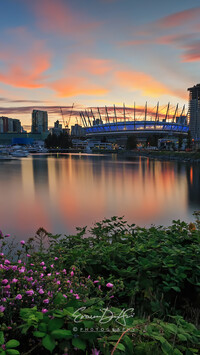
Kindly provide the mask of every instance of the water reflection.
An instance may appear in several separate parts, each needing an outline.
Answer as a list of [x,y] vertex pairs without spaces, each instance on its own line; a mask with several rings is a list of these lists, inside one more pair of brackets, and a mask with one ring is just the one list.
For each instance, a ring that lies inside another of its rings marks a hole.
[[74,232],[76,226],[90,225],[94,222],[113,215],[124,216],[130,223],[134,222],[139,225],[162,224],[167,225],[174,219],[191,220],[193,211],[199,209],[200,205],[199,169],[198,165],[188,165],[183,163],[169,162],[162,162],[141,158],[130,160],[122,160],[115,156],[95,156],[79,155],[39,156],[35,155],[24,159],[0,164],[0,194],[1,198],[0,215],[1,228],[4,233],[11,233],[19,238],[25,238],[33,235],[39,227],[44,227],[48,232],[66,234]]

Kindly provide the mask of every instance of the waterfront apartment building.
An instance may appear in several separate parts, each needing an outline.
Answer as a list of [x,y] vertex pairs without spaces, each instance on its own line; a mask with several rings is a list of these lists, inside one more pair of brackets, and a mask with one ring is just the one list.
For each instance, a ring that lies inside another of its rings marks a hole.
[[32,115],[32,133],[44,133],[48,132],[48,115],[47,111],[35,110],[33,110]]
[[4,116],[1,116],[0,119],[0,133],[14,133],[12,132],[20,133],[22,129],[20,120],[16,119],[9,118]]
[[189,125],[192,139],[196,140],[200,140],[200,84],[198,84],[190,88],[188,88],[189,94],[189,111],[188,109]]

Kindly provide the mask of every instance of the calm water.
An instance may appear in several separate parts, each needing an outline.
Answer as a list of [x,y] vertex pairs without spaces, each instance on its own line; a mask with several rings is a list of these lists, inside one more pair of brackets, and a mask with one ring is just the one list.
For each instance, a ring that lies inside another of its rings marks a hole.
[[5,162],[0,162],[0,228],[4,233],[8,233],[20,239],[33,236],[39,227],[43,227],[49,232],[67,234],[75,232],[75,226],[91,226],[95,221],[99,221],[105,217],[110,217],[114,215],[125,216],[126,220],[142,226],[153,224],[161,224],[168,225],[174,219],[191,220],[193,211],[200,209],[200,166],[174,162],[160,162],[142,158],[137,158],[130,160],[122,160],[114,155],[104,156],[59,154],[61,155],[35,155],[15,161]]

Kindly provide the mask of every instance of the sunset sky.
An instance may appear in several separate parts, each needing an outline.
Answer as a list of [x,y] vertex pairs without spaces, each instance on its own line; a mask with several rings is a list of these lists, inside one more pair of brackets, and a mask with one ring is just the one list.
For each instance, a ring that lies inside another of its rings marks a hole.
[[188,98],[187,88],[199,83],[200,61],[200,11],[199,0],[186,1],[130,0],[11,0],[5,1],[0,0],[0,115],[21,119],[23,125],[26,129],[31,123],[31,113],[34,108],[46,109],[49,113],[49,125],[52,126],[54,121],[61,118],[59,106],[63,107],[63,111],[66,116],[74,102],[75,113],[79,108],[91,106],[120,105],[133,106],[134,100],[138,106],[144,105],[146,101],[153,107],[159,100],[161,105],[166,105],[169,101],[172,106],[178,104],[187,104]]

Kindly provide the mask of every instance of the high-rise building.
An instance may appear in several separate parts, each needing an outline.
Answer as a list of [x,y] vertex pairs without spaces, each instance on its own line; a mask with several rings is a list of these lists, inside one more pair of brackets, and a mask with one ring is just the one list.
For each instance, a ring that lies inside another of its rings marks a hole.
[[189,94],[189,112],[188,110],[189,118],[189,125],[191,133],[191,137],[196,140],[199,140],[200,138],[200,84],[198,84],[190,88],[188,88]]
[[20,120],[16,119],[13,119],[13,132],[21,133],[22,129]]
[[0,133],[10,133],[15,132],[20,133],[21,131],[21,124],[20,120],[16,119],[9,118],[4,116],[1,116],[0,119]]
[[48,130],[48,116],[47,111],[33,110],[32,115],[32,133],[40,133],[47,132]]
[[52,129],[52,133],[57,135],[58,137],[63,131],[62,126],[63,125],[59,123],[59,121],[58,119],[55,123],[54,121],[54,128]]

